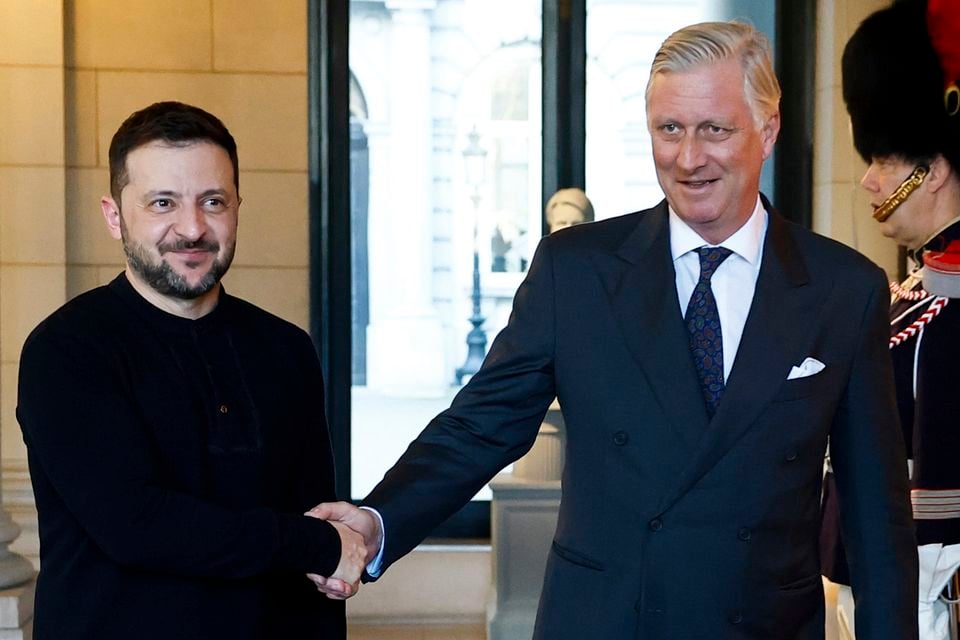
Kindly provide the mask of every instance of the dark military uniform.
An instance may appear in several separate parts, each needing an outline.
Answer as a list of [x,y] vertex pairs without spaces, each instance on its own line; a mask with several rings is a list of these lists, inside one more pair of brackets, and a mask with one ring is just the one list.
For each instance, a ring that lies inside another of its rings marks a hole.
[[[912,459],[911,494],[918,544],[960,544],[960,426],[956,422],[960,411],[960,388],[957,384],[957,366],[960,361],[960,299],[952,299],[931,320],[891,349],[896,383],[897,404],[906,445]],[[850,585],[840,532],[836,494],[832,474],[828,473],[825,488],[821,537],[821,557],[822,573],[833,582]],[[928,295],[919,300],[906,300],[895,296],[891,308],[891,336],[897,335],[930,309],[936,296]],[[960,221],[956,221],[925,245],[925,249],[939,250],[952,240],[960,239]],[[916,291],[922,289],[922,280],[910,288]]]

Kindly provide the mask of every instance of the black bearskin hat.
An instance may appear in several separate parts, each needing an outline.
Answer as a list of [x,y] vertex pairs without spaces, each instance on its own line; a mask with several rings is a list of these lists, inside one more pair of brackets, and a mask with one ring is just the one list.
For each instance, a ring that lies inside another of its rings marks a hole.
[[941,154],[955,170],[960,171],[960,114],[948,115],[944,100],[945,76],[941,61],[928,33],[927,0],[900,0],[889,7],[872,14],[860,25],[847,44],[842,59],[843,96],[851,118],[855,148],[868,164],[875,157],[898,156],[917,163]]

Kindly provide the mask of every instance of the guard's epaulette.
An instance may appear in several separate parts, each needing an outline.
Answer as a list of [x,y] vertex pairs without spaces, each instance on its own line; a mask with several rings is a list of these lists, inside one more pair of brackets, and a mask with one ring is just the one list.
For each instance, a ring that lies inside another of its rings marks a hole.
[[923,254],[924,271],[923,279],[924,289],[933,295],[950,298],[960,298],[960,240],[952,240],[943,251],[934,252],[929,250]]

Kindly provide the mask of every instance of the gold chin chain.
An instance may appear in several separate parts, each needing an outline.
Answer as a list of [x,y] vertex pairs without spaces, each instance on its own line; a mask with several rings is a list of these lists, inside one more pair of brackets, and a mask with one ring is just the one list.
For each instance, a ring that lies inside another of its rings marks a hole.
[[909,176],[899,185],[895,191],[878,206],[873,215],[878,222],[883,222],[889,218],[893,213],[907,198],[914,190],[920,186],[929,172],[929,168],[923,165],[918,165]]

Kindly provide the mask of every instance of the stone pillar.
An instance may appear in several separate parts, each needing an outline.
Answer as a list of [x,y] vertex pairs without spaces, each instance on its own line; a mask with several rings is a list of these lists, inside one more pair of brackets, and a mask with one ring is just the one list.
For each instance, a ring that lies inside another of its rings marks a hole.
[[812,230],[854,247],[884,268],[889,278],[897,279],[898,261],[896,244],[880,233],[880,226],[871,217],[870,195],[858,184],[867,167],[854,149],[849,131],[849,121],[842,95],[842,82],[840,62],[845,45],[860,23],[870,14],[889,5],[886,0],[817,0],[817,61],[814,81],[815,85],[813,185],[814,205]]
[[[20,349],[28,331],[45,315],[65,301],[65,185],[64,48],[63,3],[11,0],[0,3],[0,95],[5,96],[0,105],[0,439],[4,469],[26,457],[15,416],[16,382]],[[0,638],[20,639],[31,636],[34,584],[33,564],[8,549],[21,530],[0,505]]]
[[[371,295],[388,299],[388,304],[372,305],[372,310],[384,307],[384,312],[373,317],[368,332],[368,386],[382,392],[400,395],[428,397],[441,395],[450,384],[453,376],[444,359],[442,326],[432,300],[433,243],[431,61],[431,14],[437,0],[387,0],[386,7],[391,13],[388,73],[389,133],[380,151],[388,155],[389,211],[371,212],[382,224],[369,232],[387,238],[389,263],[381,262],[377,273],[371,273]],[[383,189],[382,182],[371,188]]]

